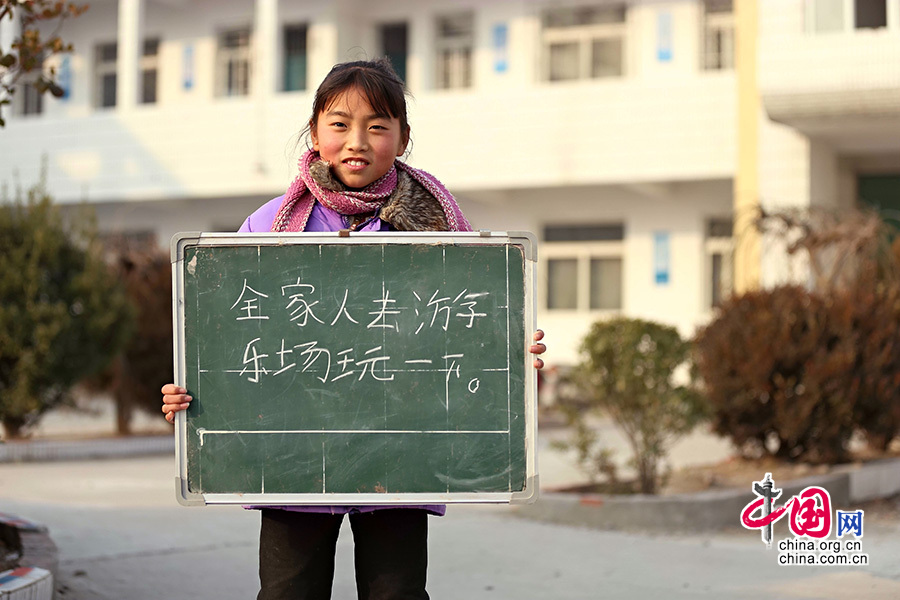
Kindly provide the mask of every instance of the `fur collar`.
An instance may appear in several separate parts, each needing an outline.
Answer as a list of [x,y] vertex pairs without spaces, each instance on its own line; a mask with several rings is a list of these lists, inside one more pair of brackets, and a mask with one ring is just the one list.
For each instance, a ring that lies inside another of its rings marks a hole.
[[[404,170],[397,169],[397,186],[387,199],[378,213],[378,217],[385,221],[398,231],[448,231],[448,223],[440,202],[420,183]],[[340,192],[347,191],[347,187],[334,176],[330,168],[330,164],[323,160],[312,162],[309,168],[309,173],[320,186],[331,191]],[[361,220],[373,215],[357,215]]]

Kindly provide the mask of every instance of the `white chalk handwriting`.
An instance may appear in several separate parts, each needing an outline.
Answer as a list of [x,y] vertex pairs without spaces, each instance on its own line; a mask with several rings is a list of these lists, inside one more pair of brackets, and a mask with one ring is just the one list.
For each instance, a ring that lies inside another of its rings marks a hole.
[[[486,317],[488,313],[478,308],[478,301],[490,296],[489,292],[471,292],[467,289],[450,293],[437,289],[428,291],[414,290],[406,293],[406,298],[399,297],[386,288],[379,297],[374,299],[352,298],[351,290],[346,288],[333,295],[317,292],[316,286],[305,282],[299,277],[294,281],[280,286],[281,296],[287,301],[282,308],[289,322],[302,329],[315,323],[334,327],[342,318],[354,325],[360,325],[360,320],[352,313],[367,315],[365,328],[391,330],[400,332],[402,319],[406,313],[415,335],[426,329],[440,329],[445,332],[449,330],[452,323],[458,323],[468,329],[472,329],[478,320]],[[269,294],[256,290],[244,278],[241,293],[229,309],[237,314],[235,321],[258,320],[269,320],[272,313],[263,311],[262,300],[270,298]],[[264,287],[254,283],[257,288]]]
[[[308,372],[325,385],[346,379],[392,382],[399,373],[433,372],[442,373],[446,385],[460,378],[465,355],[461,353],[447,353],[436,356],[408,357],[408,347],[403,359],[393,358],[387,349],[394,338],[393,334],[403,331],[417,337],[430,330],[442,335],[455,328],[472,330],[489,311],[478,306],[489,298],[490,292],[473,292],[468,289],[445,290],[432,288],[405,290],[398,295],[386,287],[374,300],[344,286],[326,291],[298,277],[275,287],[275,297],[279,288],[282,301],[270,301],[270,287],[244,279],[240,293],[229,309],[237,322],[271,320],[285,325],[276,327],[278,338],[274,340],[256,325],[246,324],[249,341],[240,349],[241,363],[230,371],[256,385],[268,378],[290,377]],[[337,326],[342,339],[356,327],[365,330],[380,330],[381,343],[363,345],[350,343],[334,348],[335,335],[327,332]],[[463,380],[469,393],[476,393],[481,385],[477,376]],[[293,325],[305,331],[301,340],[292,339]]]

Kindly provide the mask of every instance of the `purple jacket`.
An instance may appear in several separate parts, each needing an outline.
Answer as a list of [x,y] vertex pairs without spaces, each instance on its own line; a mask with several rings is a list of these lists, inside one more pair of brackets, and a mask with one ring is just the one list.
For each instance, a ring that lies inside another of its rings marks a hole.
[[[305,231],[312,232],[338,231],[349,226],[344,216],[331,209],[324,206],[317,202],[312,209]],[[250,232],[269,232],[276,215],[283,201],[284,196],[280,196],[264,204],[247,218],[239,229],[239,233]],[[362,226],[357,228],[357,231],[385,231],[390,230],[390,226],[376,217],[372,219]]]
[[[426,505],[404,506],[397,505],[347,506],[307,505],[304,506],[293,506],[271,507],[289,511],[340,514],[347,514],[353,512],[363,513],[381,509],[402,508],[420,508],[440,517],[446,513],[446,505]],[[336,231],[349,227],[345,217],[335,211],[316,202],[313,208],[306,226],[306,231],[313,232]],[[284,196],[280,196],[264,204],[247,218],[238,233],[269,232],[275,217],[283,201]],[[356,230],[359,231],[387,231],[391,228],[387,223],[375,217]],[[250,510],[261,507],[249,506]]]

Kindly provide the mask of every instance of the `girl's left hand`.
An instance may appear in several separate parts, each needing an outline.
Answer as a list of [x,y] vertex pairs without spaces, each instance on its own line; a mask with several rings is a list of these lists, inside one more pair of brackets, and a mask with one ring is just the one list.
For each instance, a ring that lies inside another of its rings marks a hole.
[[530,346],[530,352],[535,355],[533,366],[537,369],[542,369],[544,366],[544,361],[536,355],[543,354],[546,350],[546,346],[544,343],[540,343],[544,336],[544,332],[541,330],[537,330],[534,334],[534,340],[536,343]]

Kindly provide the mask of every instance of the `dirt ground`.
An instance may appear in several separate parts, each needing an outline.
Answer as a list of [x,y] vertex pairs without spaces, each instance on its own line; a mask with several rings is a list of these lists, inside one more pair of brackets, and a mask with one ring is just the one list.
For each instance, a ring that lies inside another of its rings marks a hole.
[[[680,494],[721,489],[749,489],[753,482],[758,481],[767,473],[771,473],[777,488],[790,481],[817,475],[828,474],[840,468],[846,468],[849,464],[835,465],[815,465],[803,463],[789,463],[769,456],[753,460],[737,457],[730,458],[711,464],[686,467],[670,472],[660,494],[665,495]],[[852,508],[866,510],[866,519],[898,522],[900,518],[900,495],[892,497],[856,504]],[[634,482],[624,480],[614,487],[604,483],[563,488],[557,491],[597,493],[630,493],[634,491]],[[862,448],[856,452],[850,465],[861,465],[869,461],[900,457],[900,447],[892,447],[888,453],[875,454]]]
[[[753,482],[758,481],[767,473],[771,473],[777,487],[788,482],[845,468],[849,464],[833,465],[817,465],[805,463],[791,463],[771,457],[751,459],[733,456],[717,462],[684,467],[670,471],[660,492],[663,496],[721,489],[744,489],[748,491]],[[900,458],[900,439],[895,440],[887,452],[877,453],[868,449],[862,437],[851,439],[852,460],[849,465],[861,465],[869,461],[893,458]],[[621,481],[616,485],[602,483],[594,485],[581,485],[559,488],[555,491],[590,493],[635,493],[636,484],[632,481]],[[871,512],[872,519],[882,515],[895,520],[900,519],[900,496],[870,502],[858,507]],[[545,410],[540,413],[540,425],[545,429],[564,429],[568,426],[565,417],[556,410]]]
[[893,447],[886,453],[876,453],[868,450],[864,447],[860,447],[854,452],[851,463],[838,465],[815,465],[804,463],[791,463],[779,460],[773,457],[766,457],[751,460],[738,457],[732,457],[714,464],[684,468],[672,473],[663,491],[664,494],[686,493],[712,489],[749,487],[753,481],[757,481],[766,473],[771,473],[774,481],[778,484],[815,475],[825,474],[854,465],[861,465],[867,462],[900,457],[900,448]]
[[[814,475],[825,474],[836,470],[837,466],[823,465],[791,464],[769,458],[754,460],[732,458],[716,464],[682,469],[671,474],[663,494],[689,493],[705,490],[729,488],[749,488],[753,481],[759,481],[765,472],[771,473],[777,487],[790,481]],[[896,496],[854,504],[853,509],[861,509],[865,511],[867,521],[896,523],[900,518],[900,494]],[[888,454],[876,455],[860,453],[853,464],[863,464],[865,461],[900,457],[900,452],[894,450]]]
[[662,494],[688,493],[706,490],[729,488],[749,488],[753,481],[758,481],[767,473],[771,473],[777,487],[785,482],[815,475],[827,474],[835,468],[828,465],[791,464],[768,457],[755,460],[750,460],[733,457],[724,461],[709,465],[689,467],[671,473]]

